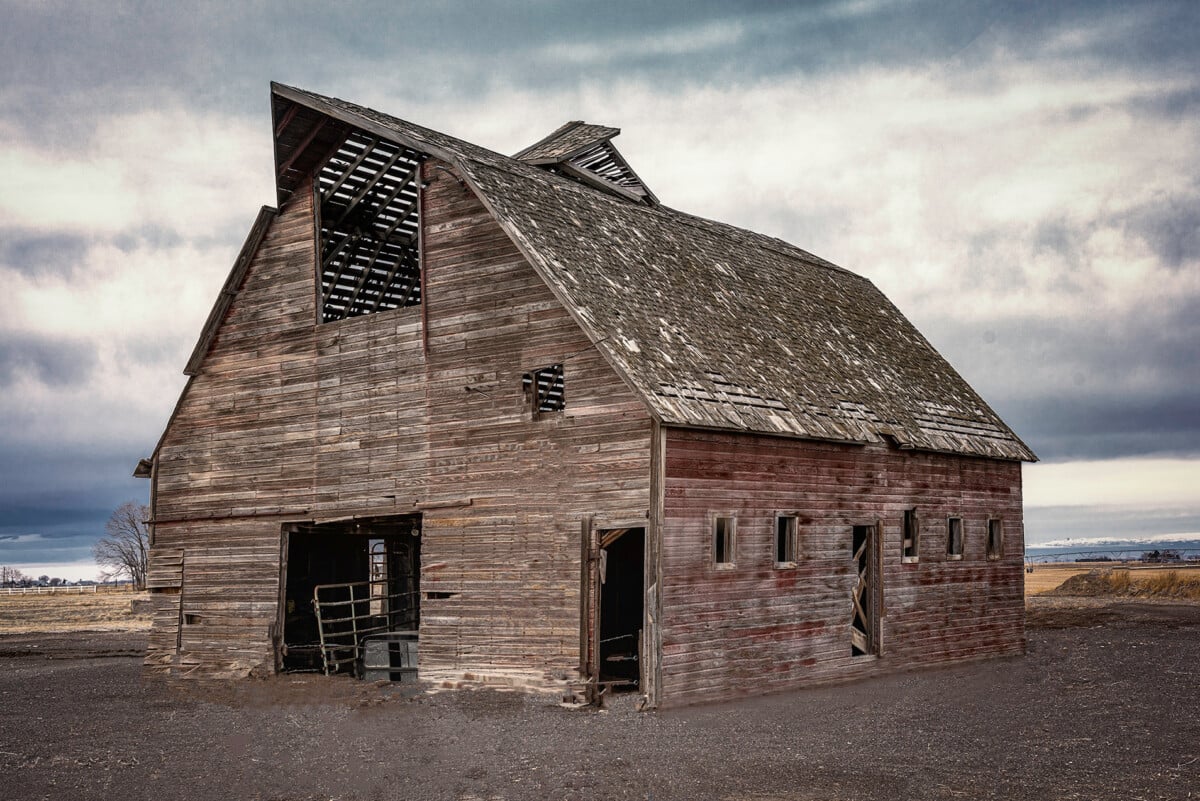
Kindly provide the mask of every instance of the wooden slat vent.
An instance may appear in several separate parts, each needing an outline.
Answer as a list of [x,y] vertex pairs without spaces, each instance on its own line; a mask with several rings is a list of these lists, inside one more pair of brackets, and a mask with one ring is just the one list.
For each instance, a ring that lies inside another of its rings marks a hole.
[[531,402],[535,414],[562,411],[565,407],[565,382],[563,364],[556,364],[523,375],[523,387]]

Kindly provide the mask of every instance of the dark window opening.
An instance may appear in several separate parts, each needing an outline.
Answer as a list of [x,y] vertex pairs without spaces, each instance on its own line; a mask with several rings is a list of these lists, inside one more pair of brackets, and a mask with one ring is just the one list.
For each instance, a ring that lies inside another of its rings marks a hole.
[[1001,558],[1003,554],[1003,528],[1001,519],[991,518],[987,522],[987,558],[990,560],[996,560]]
[[957,517],[952,517],[947,519],[947,556],[953,559],[961,559],[963,555],[963,538],[962,519]]
[[919,522],[915,508],[904,511],[903,523],[902,562],[916,562],[919,558]]
[[728,516],[719,516],[714,519],[713,534],[714,563],[718,565],[732,565],[735,560],[735,518]]
[[522,384],[528,400],[532,407],[535,418],[538,414],[562,411],[565,407],[565,378],[562,364],[555,364],[524,375]]
[[285,670],[320,670],[361,675],[368,647],[384,655],[394,651],[406,672],[404,677],[415,676],[412,664],[416,643],[397,650],[395,643],[401,639],[416,640],[420,618],[420,515],[412,515],[334,524],[298,525],[290,529],[283,580],[285,588],[282,665]]
[[184,613],[183,618],[184,625],[196,625],[201,623],[202,619],[201,615],[192,613]]
[[315,184],[320,243],[321,321],[328,322],[419,304],[422,300],[419,242],[420,212],[420,164],[424,156],[407,148],[354,130],[318,171]]
[[795,515],[776,516],[775,551],[775,563],[779,565],[792,564],[797,560],[797,543],[798,519]]

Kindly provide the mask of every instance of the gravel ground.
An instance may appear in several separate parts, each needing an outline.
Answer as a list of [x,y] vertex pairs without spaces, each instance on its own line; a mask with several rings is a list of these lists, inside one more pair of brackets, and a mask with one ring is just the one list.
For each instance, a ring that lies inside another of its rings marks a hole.
[[488,690],[413,695],[398,688],[310,675],[210,685],[143,679],[140,670],[141,633],[0,636],[0,796],[16,799],[490,799],[743,799],[757,801],[864,799],[1200,799],[1200,605],[1080,602],[1032,599],[1028,656],[912,673],[737,702],[652,713],[635,712],[631,698],[619,698],[607,711],[565,708],[542,699]]

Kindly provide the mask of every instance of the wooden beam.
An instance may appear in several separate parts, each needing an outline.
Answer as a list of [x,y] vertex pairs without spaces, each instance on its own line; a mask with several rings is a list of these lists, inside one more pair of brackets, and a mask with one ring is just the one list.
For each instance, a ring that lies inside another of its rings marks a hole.
[[[375,216],[378,217],[387,209],[404,188],[412,183],[412,180],[419,163],[417,164],[403,176],[398,182],[396,186],[385,198],[380,204],[379,209]],[[389,237],[394,230],[395,226],[402,222],[406,215],[397,216],[397,221],[386,230],[385,237]]]
[[274,135],[277,139],[289,125],[297,113],[300,107],[298,103],[293,102],[275,129]]
[[[417,188],[417,197],[406,206],[403,211],[398,213],[396,219],[388,228],[384,234],[384,238],[390,238],[394,232],[418,204],[420,197],[420,186],[418,181]],[[419,227],[420,214],[418,214],[418,231]]]
[[386,240],[380,240],[374,249],[350,297],[346,303],[347,311],[347,315],[357,300],[362,290],[370,276],[379,254],[386,243]]
[[335,181],[327,192],[320,193],[325,197],[331,198],[350,176],[361,164],[363,160],[367,157],[378,142],[378,139],[371,138],[359,156],[350,163],[346,171]]
[[589,622],[590,618],[590,544],[593,519],[591,515],[586,515],[581,519],[580,542],[580,615],[579,624],[580,638],[579,642],[580,652],[580,673],[585,676],[591,676],[591,669],[589,660],[591,643]]
[[367,181],[346,206],[339,219],[335,222],[335,226],[340,225],[354,210],[386,174],[400,157],[403,152],[402,148],[397,150],[371,180]]
[[321,265],[323,272],[331,262],[350,240],[361,238],[361,234],[357,232],[351,232],[344,235],[342,239],[338,242],[328,255],[323,257]]
[[296,160],[309,146],[328,121],[328,117],[323,116],[312,129],[302,142],[296,148],[288,159],[281,165],[277,171],[277,176],[282,177],[291,167]]
[[[401,266],[405,264],[408,256],[408,250],[401,251],[400,257],[390,271],[385,279],[384,284],[385,289],[391,287],[395,276]],[[384,297],[384,291],[381,291],[376,298],[374,303],[368,313],[373,313],[379,309]],[[407,301],[411,298],[413,286],[410,285],[408,292],[400,306],[407,305]],[[418,282],[413,281],[414,286]]]

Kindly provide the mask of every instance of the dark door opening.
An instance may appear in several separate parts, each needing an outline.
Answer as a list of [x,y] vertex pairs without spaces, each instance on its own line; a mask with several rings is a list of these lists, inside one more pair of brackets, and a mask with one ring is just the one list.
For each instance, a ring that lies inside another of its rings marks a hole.
[[601,559],[600,566],[599,665],[600,681],[609,685],[614,691],[638,689],[640,685],[641,643],[644,609],[644,562],[645,530],[641,528],[600,531]]
[[415,632],[419,629],[420,515],[324,524],[301,524],[288,527],[287,552],[283,567],[284,600],[281,663],[284,670],[324,670],[328,672],[355,672],[359,667],[365,640],[395,632]]
[[851,638],[851,653],[854,656],[879,654],[879,593],[878,578],[879,540],[877,526],[853,526],[852,538],[853,568],[855,572],[855,585],[852,593]]

